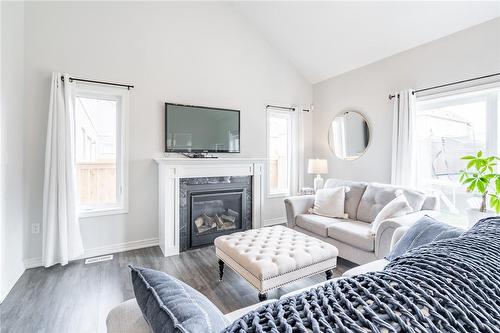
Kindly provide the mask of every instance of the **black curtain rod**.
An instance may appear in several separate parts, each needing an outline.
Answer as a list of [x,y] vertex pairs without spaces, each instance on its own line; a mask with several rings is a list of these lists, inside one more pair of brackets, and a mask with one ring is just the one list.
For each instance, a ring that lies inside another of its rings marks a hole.
[[[114,83],[102,81],[91,80],[78,78],[70,77],[69,80],[70,82],[74,81],[91,83],[98,84],[108,85],[122,87],[126,88],[129,90],[134,87],[133,85],[129,85],[125,84]],[[61,76],[61,80],[64,81],[64,76]]]
[[[467,79],[463,80],[445,84],[434,86],[417,90],[413,91],[413,94],[426,91],[445,87],[458,84],[479,80],[496,76],[500,76],[500,73],[496,73],[488,75]],[[391,94],[390,93],[389,98],[391,100],[395,97],[399,98],[399,94]]]
[[[294,112],[295,110],[295,108],[291,107],[287,107],[271,105],[266,105],[266,109],[268,108],[272,108],[286,110]],[[304,109],[301,111],[306,112],[310,112],[310,110]]]

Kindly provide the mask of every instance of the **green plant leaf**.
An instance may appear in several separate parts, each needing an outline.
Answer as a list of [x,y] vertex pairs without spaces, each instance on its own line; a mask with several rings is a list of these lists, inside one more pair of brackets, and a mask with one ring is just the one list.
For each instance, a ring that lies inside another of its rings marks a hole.
[[462,160],[466,160],[467,164],[465,170],[460,170],[460,175],[459,180],[463,185],[467,186],[467,191],[470,192],[476,191],[482,194],[486,194],[490,191],[495,190],[495,199],[489,199],[494,201],[495,205],[497,205],[500,210],[500,174],[495,173],[497,164],[496,161],[500,159],[498,156],[484,156],[483,151],[478,151],[475,156],[473,155],[468,155],[461,157]]
[[475,179],[473,178],[468,178],[466,179],[461,183],[466,184],[467,184],[473,181]]
[[499,199],[498,195],[490,195],[490,206],[495,209],[496,213],[499,213],[500,211],[500,197]]
[[477,188],[480,193],[484,193],[485,191],[485,186],[484,182],[480,180],[481,181],[477,181]]
[[477,160],[475,159],[473,160],[472,160],[468,163],[466,168],[469,169],[473,167],[474,166],[476,166]]

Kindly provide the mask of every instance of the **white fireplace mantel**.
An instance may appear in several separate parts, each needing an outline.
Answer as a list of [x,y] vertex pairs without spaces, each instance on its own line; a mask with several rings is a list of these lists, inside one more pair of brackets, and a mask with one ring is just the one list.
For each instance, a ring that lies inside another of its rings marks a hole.
[[264,168],[266,159],[262,158],[223,158],[209,159],[173,158],[158,158],[154,160],[158,163],[159,169],[159,245],[165,257],[168,256],[179,254],[179,179],[184,178],[209,177],[238,176],[252,176],[252,228],[259,228],[262,223],[262,217],[264,193]]

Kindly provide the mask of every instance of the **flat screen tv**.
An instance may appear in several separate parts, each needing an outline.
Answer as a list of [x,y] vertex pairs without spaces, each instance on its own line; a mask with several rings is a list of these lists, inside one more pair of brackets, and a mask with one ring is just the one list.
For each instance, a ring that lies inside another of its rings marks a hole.
[[227,109],[166,103],[165,106],[165,152],[191,153],[240,153],[240,111]]

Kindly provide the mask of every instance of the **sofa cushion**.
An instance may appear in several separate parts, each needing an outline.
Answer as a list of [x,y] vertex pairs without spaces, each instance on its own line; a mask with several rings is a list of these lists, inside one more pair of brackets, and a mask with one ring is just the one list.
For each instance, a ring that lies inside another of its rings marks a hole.
[[421,210],[426,198],[425,193],[410,189],[402,188],[386,184],[372,183],[367,186],[367,187],[361,199],[358,209],[357,216],[357,220],[367,222],[373,222],[378,213],[382,210],[382,208],[395,198],[399,194],[404,194],[413,212]]
[[385,206],[397,196],[401,192],[396,188],[382,185],[378,184],[369,184],[366,189],[361,199],[358,209],[357,216],[357,220],[371,223],[382,209]]
[[357,219],[357,213],[359,204],[364,192],[365,192],[368,183],[361,182],[349,181],[337,179],[328,179],[325,184],[324,188],[329,188],[343,186],[349,187],[351,189],[346,193],[345,200],[345,204],[344,209],[345,213],[347,213],[349,218],[355,220]]
[[374,251],[375,245],[375,236],[371,232],[370,224],[364,222],[356,221],[347,221],[342,223],[336,223],[329,226],[327,231],[328,237],[335,239],[341,242],[346,243],[352,246],[368,252]]
[[425,215],[411,226],[401,239],[397,242],[391,252],[386,257],[387,260],[391,261],[407,252],[408,251],[419,246],[435,241],[451,238],[459,237],[464,231],[464,230],[454,227],[438,221],[430,216]]
[[371,230],[373,234],[375,234],[381,222],[388,219],[403,216],[413,211],[409,204],[404,194],[400,194],[386,205],[382,209],[377,215],[374,220],[371,224]]
[[131,270],[132,282],[135,296],[138,304],[146,320],[155,333],[207,332],[220,332],[228,323],[228,322],[214,304],[209,301],[205,296],[182,282],[163,272],[153,270],[144,268],[137,268],[129,266]]
[[327,237],[327,228],[331,225],[337,223],[342,223],[347,220],[341,219],[331,218],[313,214],[298,214],[296,218],[295,222],[297,226],[321,236]]
[[328,217],[337,218],[343,218],[345,213],[344,214],[345,193],[350,190],[346,187],[342,186],[340,187],[320,189],[316,191],[315,199],[312,212],[315,214]]

